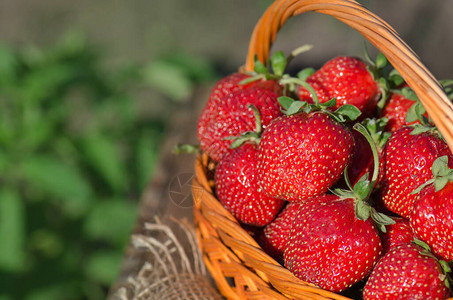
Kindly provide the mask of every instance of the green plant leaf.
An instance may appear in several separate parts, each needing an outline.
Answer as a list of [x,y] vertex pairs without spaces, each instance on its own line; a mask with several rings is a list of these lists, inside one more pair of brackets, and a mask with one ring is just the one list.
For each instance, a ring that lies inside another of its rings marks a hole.
[[448,164],[448,156],[446,155],[439,157],[433,162],[432,168],[432,172],[435,177],[440,176],[445,176],[449,175],[450,171]]
[[366,220],[370,217],[371,211],[371,207],[363,201],[360,200],[355,202],[355,213],[357,218],[361,220]]
[[428,251],[431,251],[431,249],[428,244],[421,240],[416,238],[413,238],[415,239],[411,242],[419,246]]
[[105,135],[95,134],[91,134],[84,137],[81,142],[81,148],[85,158],[92,169],[99,174],[102,179],[108,184],[113,191],[119,192],[125,189],[127,182],[127,178],[125,177],[126,171],[123,161],[123,157],[120,156],[117,145],[114,140]]
[[336,98],[333,98],[324,103],[320,103],[321,107],[326,108],[333,107],[335,106],[337,102]]
[[285,54],[282,52],[284,51],[278,51],[274,53],[271,58],[271,64],[273,72],[276,76],[280,77],[283,75],[286,68],[287,60]]
[[388,65],[388,61],[386,57],[381,53],[378,53],[377,57],[375,62],[376,68],[381,69]]
[[117,278],[119,270],[122,257],[122,253],[114,251],[99,251],[90,256],[84,267],[84,271],[89,278],[94,281],[109,285]]
[[371,210],[371,216],[372,218],[375,222],[376,223],[380,225],[390,225],[395,224],[395,221],[393,219],[386,215],[382,213],[378,212],[373,208]]
[[289,108],[296,100],[293,99],[287,96],[281,96],[277,99],[280,105],[284,110],[288,110]]
[[414,103],[409,109],[406,116],[406,122],[409,123],[414,122],[421,119],[423,115],[426,111],[420,102],[414,102]]
[[435,189],[436,192],[441,190],[445,187],[449,180],[448,177],[439,177],[434,181],[434,185]]
[[16,190],[8,189],[0,189],[0,239],[1,243],[0,250],[0,270],[8,272],[20,272],[25,266],[26,251],[25,246],[26,235],[25,228],[25,210],[24,203]]
[[298,72],[297,75],[298,78],[304,81],[306,81],[308,77],[314,74],[315,73],[315,69],[313,68],[304,68],[304,69]]
[[[113,245],[120,246],[124,245],[128,238],[132,230],[137,214],[135,205],[127,202],[123,199],[106,199],[96,203],[88,213],[83,226],[85,234],[92,239],[100,239],[112,243]],[[106,222],[106,220],[115,220],[115,222]]]
[[153,130],[151,129],[143,131],[138,138],[135,151],[136,155],[136,166],[137,170],[138,182],[140,190],[144,189],[148,183],[152,175],[157,162],[158,157],[160,152],[161,145],[161,141],[163,136],[163,128],[157,128]]
[[255,57],[254,70],[256,73],[260,74],[269,75],[269,72],[265,65],[259,60]]
[[400,85],[404,83],[404,80],[400,74],[396,69],[392,69],[389,73],[389,82],[391,82],[393,88],[399,87]]
[[410,135],[417,135],[423,133],[428,132],[432,130],[433,129],[426,126],[419,124],[414,124],[413,127],[414,128],[410,133]]
[[181,102],[182,101],[188,99],[192,91],[194,84],[184,70],[171,63],[163,61],[156,61],[143,68],[143,75],[144,81],[164,95],[175,101]]
[[5,86],[9,84],[12,84],[18,70],[18,62],[14,51],[5,46],[0,45],[0,86]]
[[414,91],[410,88],[409,87],[405,87],[401,89],[401,91],[404,97],[410,100],[417,101],[418,101],[418,98]]
[[412,194],[416,194],[420,192],[423,188],[433,183],[436,180],[433,178],[429,180],[419,186],[410,193]]
[[335,113],[340,115],[344,117],[346,121],[353,121],[357,119],[361,114],[360,110],[356,107],[352,105],[348,104],[345,104],[337,109],[335,112]]
[[369,176],[369,173],[365,173],[354,186],[353,189],[354,192],[358,197],[361,200],[365,199],[368,196],[370,187],[370,181],[368,180]]
[[93,193],[91,186],[89,183],[76,167],[71,166],[53,156],[47,155],[35,155],[30,157],[22,163],[21,168],[29,186],[47,193],[53,199],[60,202],[64,211],[68,216],[77,217],[82,215],[87,211],[91,204]]
[[302,101],[294,101],[286,111],[285,114],[288,115],[292,115],[297,113],[300,112],[301,108],[305,107],[307,103]]
[[347,199],[351,198],[354,199],[355,197],[354,193],[352,191],[348,190],[347,190],[336,188],[337,189],[329,190],[335,195],[336,195],[342,199]]

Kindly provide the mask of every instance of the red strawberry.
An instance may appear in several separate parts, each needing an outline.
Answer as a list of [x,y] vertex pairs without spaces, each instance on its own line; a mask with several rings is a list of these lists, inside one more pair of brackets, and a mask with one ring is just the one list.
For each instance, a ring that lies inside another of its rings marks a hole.
[[261,188],[270,196],[291,201],[300,201],[307,198],[324,193],[340,178],[351,157],[354,146],[354,142],[351,132],[344,126],[323,112],[314,112],[308,113],[302,112],[292,115],[286,115],[273,120],[263,132],[258,151],[258,171]]
[[445,284],[445,276],[442,271],[441,267],[435,258],[425,253],[426,251],[421,247],[410,243],[408,244],[402,244],[391,249],[378,263],[371,274],[364,288],[363,295],[364,300],[406,299],[441,300],[446,298],[450,292]]
[[369,274],[380,256],[382,251],[382,245],[377,231],[371,219],[363,220],[358,219],[354,212],[355,199],[349,198],[335,201],[320,206],[316,209],[307,214],[297,215],[292,226],[289,240],[284,255],[285,266],[300,279],[315,284],[321,288],[336,292],[343,291],[364,278]]
[[301,215],[305,213],[308,213],[312,210],[323,204],[328,203],[338,198],[337,196],[324,194],[323,195],[312,197],[300,202],[290,202],[279,214],[273,221],[264,227],[263,233],[260,239],[260,243],[264,246],[263,249],[275,258],[280,261],[283,259],[283,253],[286,247],[286,244],[289,238],[292,223],[297,215]]
[[[312,75],[307,78],[306,82],[311,85],[319,98],[319,102],[323,103],[328,101],[333,98],[337,98],[337,105],[331,109],[335,110],[343,104],[350,104],[355,106],[361,111],[363,115],[373,115],[380,96],[378,84],[374,80],[372,75],[367,69],[367,65],[358,58],[350,57],[336,57],[328,62]],[[301,86],[298,92],[299,100],[313,103],[312,97],[309,91]]]
[[382,111],[382,117],[389,119],[386,129],[391,132],[393,132],[401,128],[402,126],[407,125],[406,120],[407,113],[410,108],[416,103],[415,101],[407,98],[402,94],[396,93],[392,93],[385,105]]
[[419,120],[423,116],[427,119],[422,121],[428,123],[429,123],[426,111],[419,101],[415,93],[405,83],[403,86],[391,93],[389,98],[386,101],[380,116],[388,119],[388,123],[385,129],[391,132],[394,132],[405,125],[418,124],[423,123]]
[[197,131],[201,149],[207,153],[214,161],[218,162],[227,151],[233,141],[224,139],[233,136],[238,136],[244,132],[253,130],[255,127],[255,119],[253,113],[247,106],[250,104],[254,105],[260,112],[263,129],[274,118],[281,115],[280,108],[277,99],[283,91],[277,81],[271,80],[257,80],[241,86],[240,82],[248,77],[248,75],[235,73],[219,81],[211,92],[209,99],[198,120]]
[[220,201],[226,209],[232,213],[239,221],[245,224],[257,226],[264,226],[273,220],[280,210],[285,201],[270,197],[264,194],[258,183],[256,164],[257,164],[256,157],[257,150],[255,145],[251,143],[246,143],[241,146],[232,150],[221,159],[216,168],[215,177],[215,182],[217,195]]
[[386,232],[381,233],[381,239],[383,247],[383,254],[387,253],[390,249],[401,244],[405,243],[409,243],[414,240],[415,236],[410,226],[408,219],[397,217],[392,218],[395,222],[395,224],[391,224],[386,226]]
[[385,147],[383,153],[384,172],[382,176],[381,185],[381,190],[382,200],[386,208],[395,213],[409,219],[415,197],[412,193],[417,187],[431,178],[431,167],[435,159],[444,155],[453,156],[447,144],[436,135],[430,132],[426,132],[415,134],[414,128],[405,126],[393,133]]
[[423,188],[417,196],[410,219],[410,223],[416,235],[430,247],[432,252],[445,261],[449,261],[453,260],[453,183],[451,180],[453,170],[448,168],[448,161],[445,156],[436,160],[433,166],[433,171],[434,179],[428,182],[427,186]]

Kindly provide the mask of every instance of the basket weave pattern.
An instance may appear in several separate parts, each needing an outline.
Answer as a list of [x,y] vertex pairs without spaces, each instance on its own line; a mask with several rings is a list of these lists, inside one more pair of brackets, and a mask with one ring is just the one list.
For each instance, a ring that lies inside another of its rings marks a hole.
[[[236,220],[220,203],[216,198],[213,189],[213,172],[215,167],[206,155],[200,155],[195,162],[195,177],[193,182],[194,216],[197,227],[197,232],[205,262],[221,293],[229,299],[349,299],[349,298],[324,290],[296,278],[290,271],[283,267],[263,251],[253,238],[242,228]],[[290,17],[310,11],[331,15],[356,30],[386,56],[389,61],[414,91],[445,138],[449,146],[453,150],[453,106],[438,82],[420,61],[417,56],[387,23],[367,10],[355,1],[349,0],[276,0],[266,11],[257,24],[252,34],[245,66],[241,70],[253,71],[255,54],[261,62],[266,62],[273,42],[279,30]]]

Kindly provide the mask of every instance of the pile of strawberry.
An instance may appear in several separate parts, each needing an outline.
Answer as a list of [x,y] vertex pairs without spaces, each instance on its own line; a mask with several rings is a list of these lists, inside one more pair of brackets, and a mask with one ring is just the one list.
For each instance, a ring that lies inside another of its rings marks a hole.
[[201,149],[216,163],[215,190],[220,203],[255,237],[265,251],[301,279],[333,292],[341,292],[357,288],[365,299],[446,299],[449,295],[449,262],[453,260],[453,169],[453,154],[410,89],[382,55],[374,61],[367,62],[353,57],[338,57],[331,60],[318,70],[304,69],[295,78],[284,73],[288,60],[280,51],[270,59],[269,69],[257,60],[254,73],[234,73],[216,83],[199,118],[197,131]]

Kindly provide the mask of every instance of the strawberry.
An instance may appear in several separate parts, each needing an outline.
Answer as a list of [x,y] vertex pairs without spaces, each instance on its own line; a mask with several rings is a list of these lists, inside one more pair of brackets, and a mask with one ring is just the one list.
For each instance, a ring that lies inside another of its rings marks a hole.
[[364,220],[358,219],[354,213],[354,199],[350,198],[344,200],[340,199],[320,206],[316,209],[307,214],[297,215],[291,228],[290,237],[284,255],[285,265],[296,277],[325,289],[335,292],[343,291],[367,276],[371,271],[381,254],[382,246],[378,233],[371,219]]
[[216,191],[218,198],[224,207],[239,221],[247,225],[264,226],[273,220],[280,210],[284,203],[284,200],[276,199],[264,194],[258,183],[256,164],[257,164],[257,148],[255,144],[251,143],[244,143],[244,144],[232,150],[221,159],[216,168],[215,175],[215,181]]
[[393,90],[388,99],[387,99],[381,112],[381,117],[388,119],[388,123],[385,129],[390,132],[394,132],[405,125],[420,124],[426,124],[430,125],[426,111],[420,102],[417,96],[407,84],[404,84],[397,89]]
[[383,247],[383,254],[387,253],[390,249],[401,244],[406,243],[410,243],[415,237],[414,233],[410,227],[409,220],[399,217],[392,217],[395,223],[390,225],[386,226],[386,232],[381,233],[381,239]]
[[432,168],[433,178],[423,185],[420,191],[417,195],[410,218],[410,224],[417,236],[429,246],[434,254],[444,260],[449,261],[453,260],[453,181],[453,170],[448,168],[448,157],[444,156],[435,161]]
[[[349,190],[336,189],[332,191],[338,199],[319,206],[313,210],[296,215],[295,219],[292,225],[289,239],[284,252],[284,264],[294,275],[303,280],[328,290],[338,292],[345,290],[366,277],[371,271],[382,253],[382,245],[376,226],[385,231],[385,225],[394,223],[390,218],[377,212],[369,204],[371,195],[378,176],[378,168],[376,167],[370,180],[365,175]],[[354,128],[362,133],[370,143],[375,161],[375,166],[379,166],[379,157],[371,136],[362,124],[355,124]],[[346,175],[346,181],[349,187],[350,181]]]
[[354,146],[354,142],[351,132],[342,124],[334,120],[324,112],[316,111],[308,113],[302,112],[291,115],[285,115],[273,120],[263,132],[258,150],[258,174],[261,187],[270,196],[291,201],[297,201],[325,193],[341,176],[351,157]]
[[322,195],[309,198],[301,202],[290,202],[279,214],[273,221],[264,227],[263,233],[260,239],[260,244],[262,244],[265,251],[269,253],[280,262],[282,260],[284,251],[288,240],[292,224],[297,214],[307,213],[321,205],[332,201],[339,198],[337,196],[324,194]]
[[281,115],[280,108],[276,98],[281,95],[282,89],[276,80],[256,80],[246,84],[240,83],[251,77],[249,75],[234,73],[218,82],[212,91],[206,105],[200,114],[197,126],[197,133],[201,149],[209,155],[214,161],[218,162],[227,151],[233,141],[225,139],[226,137],[237,136],[244,132],[253,130],[255,126],[255,120],[252,111],[246,107],[251,104],[258,108],[260,112],[263,128],[274,118]]
[[[340,56],[330,60],[326,63],[317,71],[308,77],[306,81],[314,90],[319,98],[319,102],[324,103],[335,97],[338,104],[332,109],[334,110],[345,104],[350,104],[356,106],[364,115],[368,116],[373,114],[380,96],[380,92],[378,84],[374,81],[373,76],[367,69],[367,65],[360,58]],[[313,103],[312,95],[304,86],[299,87],[298,95],[300,100]]]
[[399,129],[403,126],[409,124],[406,121],[407,114],[409,110],[416,102],[416,101],[412,99],[408,99],[406,96],[401,93],[391,93],[391,94],[384,107],[381,116],[389,120],[386,129],[391,132],[394,132]]
[[448,296],[449,291],[445,283],[445,276],[441,266],[437,260],[424,249],[417,245],[406,243],[392,248],[378,263],[371,274],[363,290],[363,300],[370,300],[399,299],[419,299],[428,300],[435,299],[440,300],[444,299]]
[[416,195],[410,193],[431,177],[430,173],[431,167],[435,159],[444,155],[453,156],[447,144],[432,131],[427,131],[426,127],[420,125],[417,129],[407,126],[403,127],[392,134],[385,147],[383,153],[383,167],[384,171],[381,182],[381,192],[382,200],[386,208],[402,217],[409,218]]

